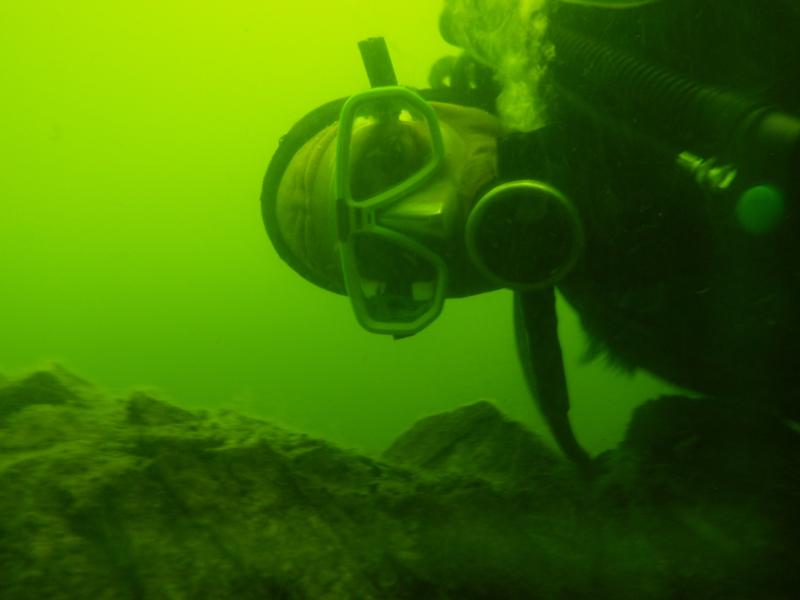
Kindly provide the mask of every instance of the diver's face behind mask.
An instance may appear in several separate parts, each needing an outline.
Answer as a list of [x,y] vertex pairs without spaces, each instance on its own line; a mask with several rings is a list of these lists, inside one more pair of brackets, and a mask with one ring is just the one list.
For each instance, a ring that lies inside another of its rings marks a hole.
[[[488,183],[496,174],[494,160],[486,162],[482,181],[467,182],[458,168],[465,163],[467,149],[446,125],[444,135],[434,109],[414,92],[402,87],[384,87],[353,96],[344,105],[339,121],[334,179],[337,235],[343,276],[357,319],[367,330],[401,336],[416,333],[434,320],[441,311],[445,296],[453,287],[465,288],[464,279],[474,282],[482,277],[472,268],[465,274],[463,233],[470,202],[475,194],[474,185]],[[480,292],[490,287],[481,279]]]

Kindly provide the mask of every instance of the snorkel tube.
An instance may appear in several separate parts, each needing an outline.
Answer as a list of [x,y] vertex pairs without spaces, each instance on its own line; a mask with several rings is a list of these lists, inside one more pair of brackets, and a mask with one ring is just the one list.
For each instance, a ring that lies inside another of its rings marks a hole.
[[363,40],[358,43],[362,61],[372,88],[398,85],[397,79],[384,37],[375,37]]

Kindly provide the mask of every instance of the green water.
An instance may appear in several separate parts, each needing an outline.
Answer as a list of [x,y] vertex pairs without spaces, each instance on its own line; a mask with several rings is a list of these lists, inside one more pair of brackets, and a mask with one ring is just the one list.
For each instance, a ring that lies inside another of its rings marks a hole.
[[[501,409],[544,433],[513,353],[510,295],[507,291],[448,303],[440,320],[417,337],[396,342],[360,330],[345,299],[310,286],[280,261],[263,231],[259,206],[261,178],[280,137],[301,115],[326,100],[367,88],[355,42],[370,35],[386,36],[400,81],[422,87],[434,59],[455,51],[441,40],[436,26],[441,3],[422,0],[394,3],[365,0],[284,3],[232,0],[195,3],[166,0],[125,3],[43,0],[35,3],[4,2],[0,7],[0,71],[4,87],[0,102],[0,207],[0,374],[17,375],[53,361],[121,395],[133,387],[155,388],[166,398],[189,408],[232,408],[367,450],[377,450],[421,416],[485,398],[493,398]],[[580,363],[587,344],[573,314],[561,303],[561,331],[577,435],[592,453],[615,445],[634,406],[668,388],[643,374],[630,377],[598,363]]]

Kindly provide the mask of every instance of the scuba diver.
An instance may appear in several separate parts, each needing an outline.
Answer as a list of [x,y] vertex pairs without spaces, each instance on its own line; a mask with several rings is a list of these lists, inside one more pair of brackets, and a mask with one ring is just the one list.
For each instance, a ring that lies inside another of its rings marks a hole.
[[[473,3],[448,0],[439,25],[445,40],[465,49],[459,60],[444,59],[431,70],[431,89],[415,90],[398,85],[383,39],[364,40],[359,46],[372,89],[324,104],[301,119],[282,139],[265,175],[261,200],[264,223],[271,242],[288,265],[313,284],[349,297],[357,321],[367,330],[400,338],[417,334],[434,321],[448,299],[504,288],[513,290],[517,348],[529,388],[560,449],[581,468],[590,472],[593,461],[576,440],[568,419],[569,404],[555,310],[555,288],[577,312],[596,350],[624,367],[644,369],[685,388],[753,404],[795,420],[800,416],[800,329],[796,312],[800,295],[800,267],[797,232],[800,161],[800,90],[794,77],[800,70],[800,51],[791,36],[800,31],[800,12],[795,1],[762,4],[744,0],[553,0],[521,21],[525,48],[532,49],[529,32],[538,31],[536,59],[547,63],[520,69],[475,29],[492,15],[461,10]],[[522,84],[522,96],[538,94],[547,110],[513,124],[515,104],[504,101]],[[507,0],[508,7],[538,4]]]

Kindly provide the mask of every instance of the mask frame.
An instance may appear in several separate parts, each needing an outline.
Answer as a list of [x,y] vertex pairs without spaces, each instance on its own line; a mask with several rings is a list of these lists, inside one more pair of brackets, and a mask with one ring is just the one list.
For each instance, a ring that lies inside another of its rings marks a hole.
[[[380,213],[426,184],[436,175],[444,160],[444,144],[436,112],[418,93],[401,86],[391,85],[378,87],[356,94],[347,99],[341,110],[336,143],[336,157],[334,177],[334,190],[336,205],[336,222],[340,259],[347,293],[358,322],[368,331],[401,337],[415,334],[434,321],[442,311],[447,285],[447,266],[440,256],[412,237],[380,225]],[[387,116],[400,104],[412,108],[423,117],[430,133],[431,155],[426,164],[406,178],[371,197],[356,200],[353,196],[350,173],[354,124],[360,109],[369,104],[384,105]],[[360,259],[355,246],[360,235],[372,235],[380,238],[426,262],[435,271],[433,293],[428,306],[422,313],[409,318],[380,319],[370,313],[370,301],[365,292],[359,265]]]

